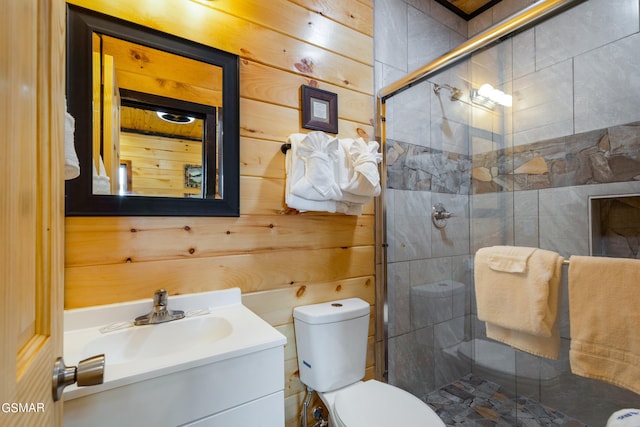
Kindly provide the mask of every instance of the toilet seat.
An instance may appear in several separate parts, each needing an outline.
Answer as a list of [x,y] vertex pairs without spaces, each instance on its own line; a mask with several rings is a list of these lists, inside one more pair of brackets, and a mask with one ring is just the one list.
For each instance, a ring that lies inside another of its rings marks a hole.
[[428,405],[413,395],[396,387],[374,380],[370,380],[352,385],[336,393],[334,406],[335,426],[340,427],[386,427],[391,426],[414,427],[445,427],[444,423]]

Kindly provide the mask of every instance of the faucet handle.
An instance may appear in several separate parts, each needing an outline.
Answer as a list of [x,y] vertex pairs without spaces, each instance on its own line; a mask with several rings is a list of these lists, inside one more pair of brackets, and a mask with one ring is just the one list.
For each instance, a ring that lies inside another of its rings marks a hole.
[[159,289],[155,291],[153,299],[154,306],[166,306],[167,304],[168,297],[167,292],[165,289]]

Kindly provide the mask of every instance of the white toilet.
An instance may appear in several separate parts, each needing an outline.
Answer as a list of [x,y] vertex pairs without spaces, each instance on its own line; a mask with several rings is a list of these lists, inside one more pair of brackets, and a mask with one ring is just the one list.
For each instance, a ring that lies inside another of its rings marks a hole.
[[331,302],[297,307],[293,311],[300,378],[305,385],[317,392],[329,411],[329,427],[386,427],[391,426],[414,427],[445,427],[444,423],[427,404],[411,394],[394,386],[374,380],[361,381],[365,373],[370,308],[368,303],[358,298],[353,298]]

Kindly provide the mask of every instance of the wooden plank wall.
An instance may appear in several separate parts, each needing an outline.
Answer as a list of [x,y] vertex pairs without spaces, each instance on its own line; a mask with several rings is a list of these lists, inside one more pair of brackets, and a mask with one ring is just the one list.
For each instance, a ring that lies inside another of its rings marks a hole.
[[198,141],[161,137],[122,132],[120,136],[120,161],[131,161],[132,185],[132,194],[158,196],[183,197],[187,194],[196,194],[202,198],[202,188],[187,187],[185,183],[185,165],[196,165],[202,167],[202,143]]
[[[200,0],[107,0],[70,0],[75,4],[235,53],[240,56],[241,186],[241,216],[237,218],[126,217],[66,218],[65,286],[65,308],[74,308],[150,297],[155,289],[165,286],[172,295],[235,287],[242,288],[244,303],[288,337],[285,355],[287,426],[297,426],[304,389],[298,378],[292,310],[295,306],[357,296],[371,303],[374,315],[375,293],[374,207],[371,202],[361,216],[289,212],[284,204],[284,157],[279,148],[290,133],[309,131],[300,128],[299,87],[305,84],[338,93],[340,137],[355,137],[364,133],[373,137],[373,0],[218,0],[211,2]],[[371,320],[367,377],[374,377],[374,318]]]

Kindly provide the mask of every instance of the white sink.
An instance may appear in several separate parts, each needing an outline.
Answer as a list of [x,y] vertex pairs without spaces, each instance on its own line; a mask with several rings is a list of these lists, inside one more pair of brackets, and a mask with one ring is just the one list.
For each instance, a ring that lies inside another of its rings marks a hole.
[[235,288],[226,290],[168,297],[168,310],[182,310],[187,314],[185,318],[155,325],[133,326],[135,317],[148,313],[153,305],[151,296],[144,300],[65,311],[64,360],[67,366],[77,365],[80,360],[99,354],[106,354],[104,381],[102,385],[87,387],[67,386],[62,394],[65,401],[165,375],[246,355],[268,349],[284,346],[287,338],[242,304],[240,289]]
[[223,317],[211,316],[193,317],[155,325],[129,327],[95,336],[87,342],[83,349],[83,354],[106,354],[110,365],[126,363],[142,359],[147,360],[158,357],[163,357],[182,352],[191,352],[200,347],[205,347],[229,336],[233,330],[229,321]]

